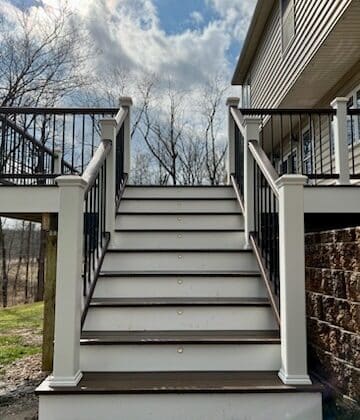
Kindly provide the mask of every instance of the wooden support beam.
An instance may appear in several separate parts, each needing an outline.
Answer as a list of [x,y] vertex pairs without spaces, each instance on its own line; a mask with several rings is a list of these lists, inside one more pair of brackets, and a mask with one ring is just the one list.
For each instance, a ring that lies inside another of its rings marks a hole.
[[46,233],[45,242],[45,275],[44,298],[44,319],[43,334],[42,357],[42,371],[51,372],[53,368],[54,340],[55,310],[56,271],[57,251],[57,226],[58,222],[57,214],[43,214],[43,227]]

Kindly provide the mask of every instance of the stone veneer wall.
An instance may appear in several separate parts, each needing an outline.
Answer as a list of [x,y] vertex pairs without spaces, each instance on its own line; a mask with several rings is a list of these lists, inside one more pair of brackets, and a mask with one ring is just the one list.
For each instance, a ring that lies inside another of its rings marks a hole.
[[360,399],[360,227],[316,233],[310,233],[306,235],[306,276],[309,359],[310,369],[316,373],[328,383],[343,395],[359,403]]

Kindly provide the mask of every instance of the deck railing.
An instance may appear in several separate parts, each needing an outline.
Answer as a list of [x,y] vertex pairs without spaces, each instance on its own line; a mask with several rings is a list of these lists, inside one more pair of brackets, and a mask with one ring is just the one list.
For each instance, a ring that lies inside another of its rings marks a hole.
[[82,376],[79,370],[79,348],[80,334],[110,240],[111,235],[114,231],[116,213],[126,181],[129,168],[130,128],[130,113],[131,99],[122,97],[120,109],[114,118],[106,118],[99,121],[100,143],[82,175],[59,176],[56,181],[60,188],[60,198],[57,269],[56,312],[55,333],[54,368],[51,382],[53,386],[75,386]]
[[[294,165],[292,169],[284,171],[284,166],[278,165],[281,158],[281,141],[276,141],[272,112],[267,114],[267,121],[260,110],[244,111],[238,110],[235,98],[228,99],[230,121],[229,128],[229,160],[228,165],[232,182],[244,216],[244,228],[246,245],[253,248],[265,283],[275,316],[280,325],[281,337],[281,367],[279,375],[285,384],[311,384],[307,371],[306,348],[305,283],[304,230],[304,185],[310,178],[303,175],[303,167]],[[266,136],[265,126],[270,132],[270,137]],[[281,117],[278,128],[281,133]],[[291,117],[288,128],[291,133]],[[333,115],[332,111],[324,115]],[[280,149],[280,155],[276,154]],[[310,176],[314,173],[309,171]]]
[[0,183],[27,185],[40,185],[53,184],[56,177],[65,174],[82,174],[100,142],[100,119],[116,115],[118,108],[8,108],[2,107],[0,111]]
[[274,167],[280,175],[287,174],[301,174],[316,182],[327,179],[335,179],[339,177],[336,171],[334,155],[333,117],[337,111],[330,109],[239,109],[243,117],[258,117],[260,121],[260,143]]

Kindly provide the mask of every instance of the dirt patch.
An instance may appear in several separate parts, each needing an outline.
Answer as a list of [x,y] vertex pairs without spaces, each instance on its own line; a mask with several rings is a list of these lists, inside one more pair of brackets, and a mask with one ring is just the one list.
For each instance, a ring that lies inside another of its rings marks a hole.
[[35,355],[23,358],[14,362],[6,367],[0,377],[0,418],[3,420],[33,420],[37,419],[37,412],[38,400],[34,393],[35,389],[46,376],[41,370],[41,355]]

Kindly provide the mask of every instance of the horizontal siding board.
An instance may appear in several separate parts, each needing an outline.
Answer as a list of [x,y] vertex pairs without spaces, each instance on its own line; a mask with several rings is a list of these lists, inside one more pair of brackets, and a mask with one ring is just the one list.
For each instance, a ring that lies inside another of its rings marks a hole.
[[277,107],[304,68],[316,52],[321,44],[334,26],[352,0],[295,0],[296,26],[296,35],[291,46],[283,57],[281,39],[281,31],[279,7],[275,6],[274,10],[268,22],[264,36],[250,70],[252,87],[252,107]]

